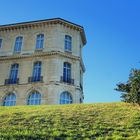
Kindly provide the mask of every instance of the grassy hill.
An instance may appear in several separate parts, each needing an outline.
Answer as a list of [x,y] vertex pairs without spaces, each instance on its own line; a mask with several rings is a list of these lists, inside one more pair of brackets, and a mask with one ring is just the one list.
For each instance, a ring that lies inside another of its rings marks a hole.
[[89,140],[87,139],[108,140],[140,140],[140,107],[124,103],[105,103],[101,104],[93,104],[71,105],[64,105],[50,106],[46,105],[40,106],[26,106],[4,107],[0,107],[0,140],[4,139],[5,140],[9,139],[10,140],[15,140],[13,139],[20,140],[24,139],[27,140],[42,140],[47,139],[64,140],[62,139],[71,140],[84,139]]

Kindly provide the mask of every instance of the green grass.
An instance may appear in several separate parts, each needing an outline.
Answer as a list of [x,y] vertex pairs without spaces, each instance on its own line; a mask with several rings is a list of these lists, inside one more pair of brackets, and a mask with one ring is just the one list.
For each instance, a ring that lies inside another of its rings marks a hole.
[[4,107],[0,107],[0,140],[23,140],[21,139],[28,140],[41,140],[48,139],[55,140],[75,140],[79,139],[80,140],[84,139],[89,140],[89,139],[106,140],[140,140],[140,107],[124,103],[102,103],[100,104],[93,104],[71,105],[64,105],[50,106],[46,105],[38,106],[26,106]]

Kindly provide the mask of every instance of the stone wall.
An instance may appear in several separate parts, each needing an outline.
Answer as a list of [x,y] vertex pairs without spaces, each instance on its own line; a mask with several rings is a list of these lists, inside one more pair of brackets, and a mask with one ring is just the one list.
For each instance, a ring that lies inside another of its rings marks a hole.
[[[60,96],[61,92],[67,91],[71,93],[73,99],[73,103],[80,103],[80,99],[84,100],[83,99],[83,92],[80,86],[82,77],[84,71],[83,69],[81,60],[82,60],[80,53],[83,46],[81,39],[80,32],[76,30],[71,29],[59,24],[47,25],[29,28],[5,31],[0,31],[0,38],[3,38],[2,48],[0,48],[0,104],[2,105],[4,97],[9,93],[14,92],[16,95],[17,100],[16,105],[27,105],[27,99],[30,93],[35,90],[41,93],[41,104],[59,104]],[[33,83],[28,83],[28,77],[32,76],[33,64],[37,61],[42,61],[42,70],[43,82]],[[74,79],[74,85],[65,84],[60,81],[60,78],[63,74],[63,62],[67,62],[71,63],[72,69],[72,79]],[[19,84],[11,85],[4,85],[5,79],[9,79],[9,74],[11,66],[14,62],[19,64],[19,73],[18,71]],[[45,34],[44,35],[44,48],[40,52],[36,52],[35,49],[36,39],[36,35],[41,33]],[[13,54],[15,39],[18,36],[23,36],[23,42],[22,49],[20,54]],[[64,39],[65,35],[70,35],[72,38],[72,53],[68,53],[64,52]],[[81,75],[80,73],[81,70]]]

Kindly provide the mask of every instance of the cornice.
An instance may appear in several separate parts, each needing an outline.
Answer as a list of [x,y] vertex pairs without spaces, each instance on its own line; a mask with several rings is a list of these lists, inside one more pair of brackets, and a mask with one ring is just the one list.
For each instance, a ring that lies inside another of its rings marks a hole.
[[71,54],[58,51],[43,52],[39,52],[41,51],[29,54],[17,54],[6,56],[1,56],[0,58],[0,62],[6,61],[9,60],[11,61],[12,60],[26,59],[39,57],[43,58],[41,57],[46,57],[58,55],[66,58],[70,58],[71,59],[80,61],[80,64],[83,70],[84,71],[85,71],[85,67],[83,62],[81,58],[77,56]]
[[63,56],[71,59],[78,59],[79,61],[80,57],[69,54],[66,54],[62,52],[58,51],[43,52],[39,52],[41,51],[33,53],[27,54],[22,53],[24,54],[17,54],[19,53],[11,55],[3,56],[0,57],[0,61],[9,60],[23,59],[27,58],[42,57],[48,56],[57,55]]
[[84,29],[83,27],[79,25],[68,21],[61,18],[55,18],[51,19],[41,20],[36,21],[26,22],[11,24],[5,25],[1,25],[0,28],[0,32],[3,32],[1,31],[5,32],[13,30],[26,29],[24,28],[30,29],[28,28],[41,27],[47,25],[59,24],[71,29],[79,31],[81,35],[84,46],[85,45],[87,41],[86,42],[86,38],[85,34]]

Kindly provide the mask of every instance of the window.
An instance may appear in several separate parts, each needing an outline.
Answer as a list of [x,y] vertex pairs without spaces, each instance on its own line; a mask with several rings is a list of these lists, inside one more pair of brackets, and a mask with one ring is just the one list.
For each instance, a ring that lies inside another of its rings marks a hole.
[[82,57],[82,46],[80,44],[80,57]]
[[11,65],[11,68],[9,78],[9,84],[16,84],[17,83],[17,79],[18,73],[19,64],[15,64]]
[[2,39],[0,37],[0,48],[2,48]]
[[34,63],[32,76],[28,78],[28,82],[30,83],[35,82],[43,82],[43,76],[41,76],[41,67],[42,63],[39,61],[38,61]]
[[33,80],[31,81],[40,81],[41,79],[41,62],[39,61],[34,63],[33,72]]
[[80,103],[82,103],[83,102],[81,98],[80,99]]
[[15,106],[16,104],[16,95],[13,93],[11,93],[7,95],[4,100],[3,105],[4,106]]
[[20,37],[17,37],[15,41],[14,52],[18,52],[16,53],[21,52],[22,43],[23,41],[23,37],[19,36]]
[[62,94],[61,92],[60,99],[60,104],[72,104],[72,98],[70,93],[68,92],[63,92]]
[[63,71],[63,81],[69,83],[71,83],[71,64],[67,62],[64,62]]
[[37,34],[36,41],[36,49],[42,49],[43,48],[44,40],[44,34],[39,34],[38,36]]
[[67,51],[71,52],[72,48],[72,37],[68,35],[65,35],[65,51]]
[[41,94],[39,92],[35,91],[33,92],[32,92],[30,96],[28,98],[27,104],[30,105],[39,105],[41,102]]

